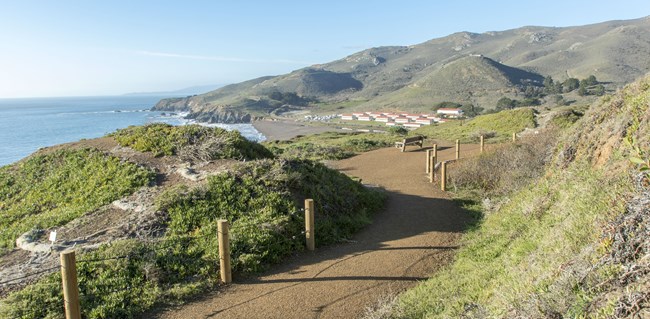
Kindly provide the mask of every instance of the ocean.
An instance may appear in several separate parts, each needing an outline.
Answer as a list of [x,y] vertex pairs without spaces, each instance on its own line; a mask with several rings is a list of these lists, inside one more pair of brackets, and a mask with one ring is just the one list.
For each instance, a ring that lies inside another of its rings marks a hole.
[[[42,147],[100,137],[119,129],[133,125],[140,125],[156,122],[162,122],[174,125],[182,125],[195,123],[191,120],[186,120],[182,118],[184,114],[173,114],[148,110],[163,97],[145,96],[113,96],[109,97],[76,97],[54,98],[0,99],[0,167],[22,159]],[[230,130],[234,129],[240,131],[248,140],[261,141],[266,138],[250,124],[210,124],[215,126]]]

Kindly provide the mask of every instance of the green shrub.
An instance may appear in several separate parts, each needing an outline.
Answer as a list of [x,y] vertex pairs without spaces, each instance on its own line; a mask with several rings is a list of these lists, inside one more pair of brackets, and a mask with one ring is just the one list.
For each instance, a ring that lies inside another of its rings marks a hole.
[[140,187],[149,184],[155,174],[132,163],[124,162],[117,158],[92,149],[73,150],[63,149],[44,155],[36,155],[18,163],[0,168],[0,255],[14,247],[15,240],[21,234],[32,229],[44,229],[62,225],[86,213],[131,193]]
[[299,212],[303,203],[295,199],[313,198],[317,206],[317,243],[322,244],[332,243],[348,236],[369,222],[370,213],[383,205],[383,195],[369,190],[340,173],[312,161],[264,160],[256,162],[242,163],[229,172],[210,177],[208,185],[194,190],[176,189],[163,196],[159,202],[159,207],[170,214],[169,231],[173,234],[214,234],[217,220],[224,217],[232,223],[234,265],[236,269],[255,271],[264,263],[276,262],[279,258],[302,247],[304,241],[300,239],[305,217]]
[[393,126],[388,129],[388,132],[393,135],[407,135],[409,131],[405,127],[401,126]]
[[152,152],[155,156],[172,155],[178,155],[187,160],[197,160],[204,161],[229,158],[247,160],[272,157],[271,153],[261,145],[247,140],[236,130],[229,131],[219,128],[211,128],[198,125],[175,126],[161,123],[156,123],[143,126],[131,126],[127,128],[118,130],[110,135],[122,146],[129,147],[142,152]]
[[[158,304],[176,303],[212,287],[218,279],[218,249],[216,221],[224,218],[230,221],[231,251],[233,270],[243,272],[255,272],[304,247],[304,214],[301,210],[304,198],[313,198],[316,205],[316,222],[317,244],[322,245],[342,240],[369,223],[371,214],[384,205],[384,193],[368,189],[343,174],[311,161],[261,160],[239,164],[230,171],[210,177],[207,185],[192,189],[182,186],[170,189],[159,196],[156,205],[169,215],[167,231],[163,239],[152,243],[134,240],[119,241],[102,247],[97,251],[79,256],[77,260],[82,311],[86,318],[134,318]],[[11,295],[0,303],[0,315],[9,318],[59,318],[61,314],[60,275],[56,274]]]
[[[124,240],[101,246],[97,251],[77,256],[77,269],[81,307],[84,318],[133,318],[157,304],[168,302],[176,302],[213,285],[217,267],[217,260],[201,258],[205,251],[198,250],[193,238],[183,238],[171,237],[159,242],[151,243],[134,240]],[[63,308],[60,273],[55,273],[24,289],[8,296],[0,305],[0,315],[10,318],[62,318]]]

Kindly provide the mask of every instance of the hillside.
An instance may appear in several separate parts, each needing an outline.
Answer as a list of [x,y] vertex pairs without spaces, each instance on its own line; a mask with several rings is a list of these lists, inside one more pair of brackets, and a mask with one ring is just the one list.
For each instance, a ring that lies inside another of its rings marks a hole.
[[[193,112],[190,117],[205,121],[247,122],[257,117],[312,105],[354,101],[358,109],[388,109],[429,110],[433,103],[443,101],[474,104],[490,110],[501,95],[513,98],[522,95],[527,85],[539,86],[543,77],[550,76],[561,82],[571,77],[582,79],[594,75],[611,90],[630,82],[650,71],[650,17],[633,20],[605,22],[591,25],[561,28],[543,27],[525,27],[504,31],[481,33],[461,32],[415,45],[382,47],[368,49],[329,63],[314,65],[283,75],[260,78],[232,85],[201,95],[174,100],[163,100],[154,107],[159,110],[184,110]],[[590,98],[574,97],[582,101]]]
[[498,148],[477,158],[457,163],[450,167],[451,181],[458,203],[482,216],[475,228],[467,234],[453,264],[417,287],[386,303],[380,303],[367,318],[647,318],[650,314],[650,191],[650,107],[650,76],[628,86],[613,96],[607,96],[593,105],[578,122],[559,135],[552,131],[530,136],[515,144]]
[[[232,267],[235,274],[254,274],[305,248],[303,203],[305,198],[312,198],[318,213],[315,224],[316,242],[319,246],[340,242],[369,223],[373,214],[383,206],[385,195],[381,190],[370,188],[318,162],[287,157],[277,158],[262,145],[246,140],[238,132],[192,125],[174,127],[166,124],[153,124],[122,129],[106,137],[45,148],[23,160],[0,168],[0,318],[61,318],[63,306],[58,254],[62,251],[75,249],[83,318],[133,318],[156,306],[177,304],[219,286],[219,264],[216,221],[224,218],[230,222]],[[50,243],[48,239],[50,231],[57,231],[56,243]],[[344,201],[339,193],[346,194]]]

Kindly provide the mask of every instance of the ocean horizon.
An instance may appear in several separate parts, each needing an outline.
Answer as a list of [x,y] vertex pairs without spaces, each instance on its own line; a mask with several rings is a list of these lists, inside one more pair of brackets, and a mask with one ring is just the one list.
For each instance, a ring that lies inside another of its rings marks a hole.
[[[0,166],[11,164],[31,154],[41,148],[86,139],[97,138],[132,125],[141,125],[157,122],[179,125],[192,124],[196,121],[184,119],[184,113],[161,112],[149,110],[161,99],[168,96],[95,96],[89,97],[18,98],[0,99]],[[202,125],[240,131],[243,136],[252,141],[261,141],[266,138],[250,124],[207,124],[197,123]]]

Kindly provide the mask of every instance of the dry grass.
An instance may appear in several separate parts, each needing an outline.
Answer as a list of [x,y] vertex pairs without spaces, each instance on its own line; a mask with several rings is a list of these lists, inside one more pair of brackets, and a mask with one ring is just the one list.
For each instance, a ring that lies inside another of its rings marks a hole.
[[477,157],[468,159],[450,169],[450,184],[456,191],[466,189],[478,190],[484,197],[500,196],[520,189],[542,174],[545,166],[552,158],[554,142],[557,135],[555,131],[545,131],[539,134],[531,135],[521,139],[515,144],[510,144],[500,147],[493,151],[484,153]]

